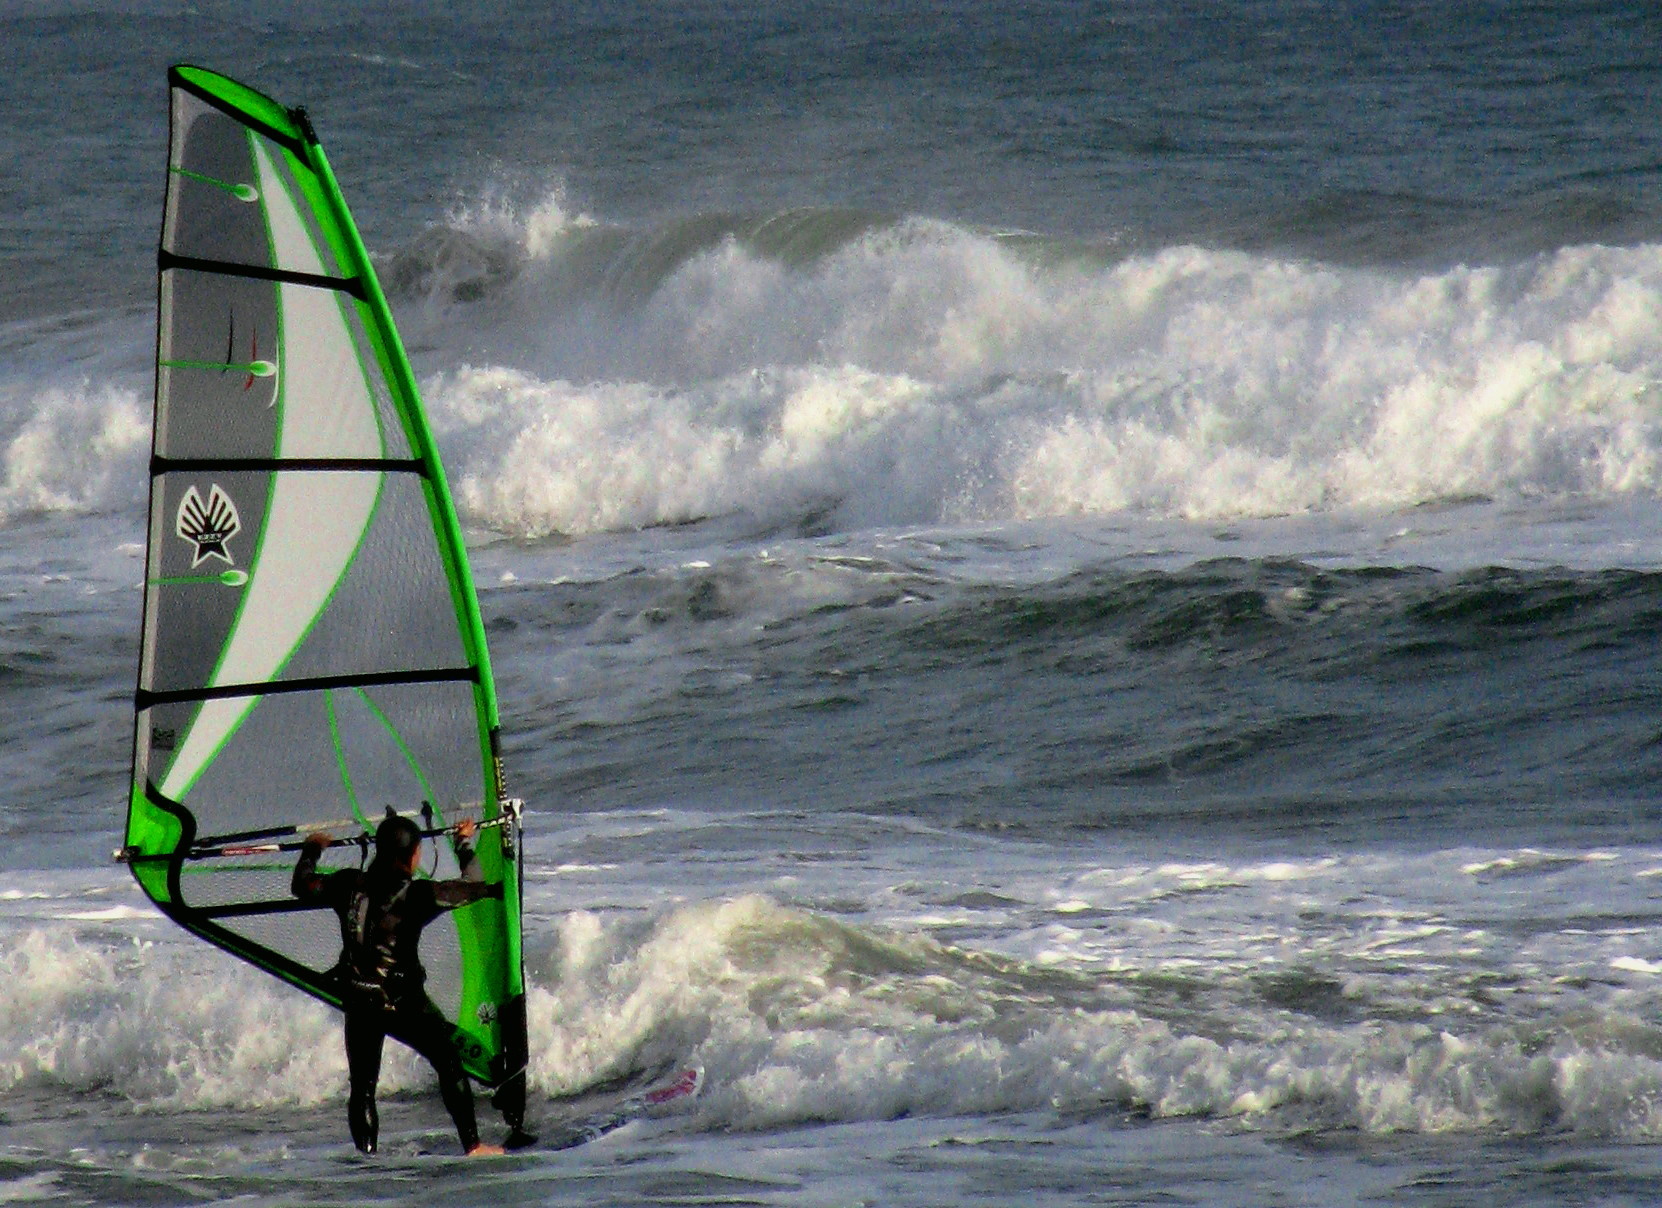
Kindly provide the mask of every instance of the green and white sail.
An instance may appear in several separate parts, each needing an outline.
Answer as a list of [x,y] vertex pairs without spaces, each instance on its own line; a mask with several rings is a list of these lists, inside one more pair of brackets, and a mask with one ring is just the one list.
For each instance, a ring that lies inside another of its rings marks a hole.
[[[485,823],[476,845],[488,880],[503,885],[503,895],[456,910],[427,927],[422,948],[432,998],[452,1021],[470,1074],[522,1095],[525,1052],[517,814],[505,797],[497,753],[497,709],[486,645],[457,519],[406,357],[369,260],[307,117],[214,72],[180,66],[171,70],[171,143],[159,266],[158,345],[148,541],[133,773],[124,855],[146,894],[189,931],[338,1006],[332,971],[341,940],[332,912],[301,909],[288,888],[297,837],[321,824],[343,839],[368,835],[389,806],[441,829],[469,816]],[[442,840],[430,876],[456,875],[451,844]],[[358,861],[360,846],[333,847],[325,865]]]

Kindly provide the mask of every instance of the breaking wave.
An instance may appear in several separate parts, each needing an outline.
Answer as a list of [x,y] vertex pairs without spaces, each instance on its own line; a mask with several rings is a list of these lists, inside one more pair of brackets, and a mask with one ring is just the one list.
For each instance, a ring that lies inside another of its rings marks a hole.
[[[1390,511],[1449,498],[1519,500],[1651,495],[1662,489],[1662,431],[1655,384],[1662,369],[1662,245],[1570,247],[1508,263],[1410,272],[1188,246],[1141,251],[849,211],[694,216],[645,230],[606,226],[553,196],[527,213],[481,202],[384,262],[468,522],[517,537],[618,531],[730,515],[840,529],[909,524],[994,524],[1057,516],[1130,515],[1205,520],[1361,509]],[[86,337],[12,332],[42,371],[0,382],[0,515],[125,509],[143,496],[145,337],[130,315],[112,327],[132,361],[121,374],[85,362]]]
[[642,236],[546,215],[522,228],[513,276],[476,308],[450,302],[429,311],[422,330],[446,352],[427,386],[475,520],[520,536],[603,531],[738,513],[778,522],[817,513],[836,526],[1004,521],[1120,513],[1203,519],[1359,508],[1392,510],[1448,498],[1532,499],[1655,492],[1662,484],[1662,434],[1654,398],[1662,341],[1650,319],[1662,302],[1662,247],[1573,247],[1512,264],[1409,274],[1186,246],[1138,254],[931,222],[823,212],[751,221],[716,216]]
[[[1444,1014],[1468,993],[1427,968],[1383,1011],[1376,985],[1292,967],[1259,974],[1070,971],[863,928],[753,895],[672,909],[646,919],[575,912],[557,921],[555,946],[531,960],[532,1087],[553,1096],[661,1059],[702,1062],[708,1082],[695,1119],[700,1127],[765,1131],[810,1122],[1040,1110],[1231,1118],[1250,1126],[1352,1128],[1371,1133],[1560,1130],[1637,1139],[1662,1136],[1662,1063],[1642,1019],[1656,1004],[1644,990],[1601,1005],[1583,1001],[1570,1016],[1509,1019],[1503,1011]],[[29,931],[13,934],[1,962],[1,1090],[50,1096],[100,1093],[146,1111],[311,1106],[341,1098],[346,1078],[335,1016],[216,954],[162,943]],[[385,1092],[429,1088],[430,1074],[417,1058],[392,1045],[382,1083]]]

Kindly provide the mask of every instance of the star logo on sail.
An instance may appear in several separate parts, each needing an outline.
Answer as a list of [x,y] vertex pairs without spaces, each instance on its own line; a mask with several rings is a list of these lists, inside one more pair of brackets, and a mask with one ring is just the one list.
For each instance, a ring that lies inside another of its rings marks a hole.
[[187,489],[176,516],[176,534],[194,545],[193,569],[210,557],[216,557],[233,566],[234,560],[226,545],[241,530],[241,522],[234,502],[218,484],[212,484],[206,502],[194,486]]

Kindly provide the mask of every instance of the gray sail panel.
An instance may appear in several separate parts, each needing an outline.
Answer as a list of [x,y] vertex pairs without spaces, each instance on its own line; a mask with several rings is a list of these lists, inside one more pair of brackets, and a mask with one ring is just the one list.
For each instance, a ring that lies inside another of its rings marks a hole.
[[297,214],[320,257],[317,263],[299,264],[273,252],[266,223],[275,191],[297,196],[303,189],[277,144],[186,90],[173,91],[173,138],[168,199],[164,217],[163,252],[176,256],[238,265],[318,273],[336,278],[344,275],[320,227],[310,216],[310,206],[296,206]]
[[[168,733],[173,749],[181,746],[185,726],[207,708],[225,710],[234,720],[211,758],[190,770],[185,799],[206,834],[230,834],[271,825],[274,820],[297,824],[355,819],[373,823],[388,804],[408,812],[427,799],[442,809],[479,803],[484,791],[477,751],[455,740],[458,727],[468,721],[474,708],[472,683],[458,680],[391,684],[286,693],[203,703],[170,703],[153,706],[140,723]],[[153,753],[152,780],[169,785],[172,749]]]
[[276,284],[247,277],[176,269],[161,274],[161,307],[164,317],[159,344],[155,450],[161,456],[181,459],[235,456],[270,457],[276,445],[280,326]]
[[267,473],[175,472],[159,477],[153,489],[146,606],[147,620],[138,687],[145,692],[171,692],[208,686],[239,612],[244,594],[240,582],[252,567],[270,481]]
[[353,562],[335,588],[328,605],[279,674],[284,679],[337,674],[343,669],[454,669],[468,665],[453,611],[448,605],[449,582],[433,541],[423,479],[413,473],[384,475],[377,511]]
[[178,89],[173,92],[173,136],[168,193],[161,248],[166,254],[270,268],[269,246],[247,127],[190,94]]
[[[225,273],[173,266],[162,271],[155,452],[168,459],[267,458],[279,455],[279,427],[296,391],[317,392],[329,397],[361,392],[377,423],[380,436],[372,455],[404,462],[414,454],[375,358],[358,303],[337,290],[264,280]],[[328,361],[301,367],[290,390],[284,327],[322,308],[330,328],[319,347],[332,353]]]
[[[151,693],[181,692],[223,684],[460,668],[467,663],[448,598],[448,579],[432,543],[421,477],[412,473],[366,474],[362,471],[198,472],[165,474],[158,483],[152,549],[156,551],[149,588],[151,618],[140,686]],[[380,480],[378,505],[349,565],[330,589],[326,604],[308,627],[293,626],[293,647],[252,682],[216,674],[250,586],[236,572],[258,577],[258,525],[266,513],[266,495],[274,479],[298,481],[302,493],[318,492],[351,478]],[[191,524],[195,502],[237,526],[231,534]]]

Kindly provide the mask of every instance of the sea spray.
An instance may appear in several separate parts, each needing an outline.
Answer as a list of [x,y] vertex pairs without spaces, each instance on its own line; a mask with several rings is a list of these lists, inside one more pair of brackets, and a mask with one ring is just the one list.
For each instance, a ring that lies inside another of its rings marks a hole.
[[1196,1002],[1175,1012],[1158,972],[1111,976],[1043,967],[837,922],[753,896],[665,911],[650,922],[573,917],[563,924],[559,981],[539,986],[533,1000],[533,1053],[540,1086],[562,1065],[557,1083],[687,1054],[705,1065],[710,1080],[700,1114],[707,1124],[767,1130],[807,1122],[1035,1110],[1144,1112],[1160,1117],[1230,1117],[1261,1128],[1351,1128],[1373,1133],[1561,1129],[1636,1139],[1657,1135],[1662,1118],[1639,1108],[1662,1090],[1662,1064],[1629,1022],[1654,990],[1578,1017],[1520,1022],[1428,1013],[1423,1020],[1372,1018],[1360,987],[1351,1019],[1323,1020],[1323,979],[1304,991],[1251,1001],[1252,973],[1230,967],[1193,973]]
[[132,390],[83,378],[63,383],[0,382],[0,414],[6,422],[0,425],[0,521],[31,514],[82,514],[109,511],[143,497],[142,455],[150,443],[146,408]]
[[[1662,440],[1653,403],[1662,350],[1649,316],[1662,306],[1662,249],[1570,247],[1514,263],[1407,273],[1183,246],[1105,259],[1034,247],[950,224],[913,222],[849,231],[808,260],[782,260],[733,236],[686,249],[629,297],[584,296],[581,282],[640,273],[630,239],[594,251],[595,228],[554,199],[525,215],[483,207],[439,231],[486,248],[471,269],[443,259],[408,273],[481,274],[483,301],[427,300],[408,315],[430,409],[469,524],[519,536],[608,532],[728,515],[841,529],[910,524],[999,524],[1070,515],[1214,520],[1352,509],[1393,510],[1450,498],[1603,499],[1654,492],[1662,482]],[[79,326],[62,336],[88,357],[132,359],[120,373],[27,369],[1,383],[4,514],[121,512],[142,498],[144,341],[124,316],[98,342]],[[566,256],[624,257],[605,272],[569,275]]]
[[138,1107],[193,1110],[318,1102],[332,1095],[344,1077],[345,1063],[338,1042],[338,1023],[323,1009],[239,969],[202,962],[174,946],[135,938],[127,944],[76,937],[73,932],[36,930],[11,934],[0,967],[7,1062],[0,1066],[0,1084],[6,1091],[51,1090],[110,1095]]
[[[699,1119],[720,1128],[771,1129],[811,1121],[1031,1111],[1223,1118],[1270,1131],[1343,1128],[1371,1132],[1559,1131],[1643,1141],[1658,1132],[1650,1110],[1662,1075],[1651,1019],[1661,990],[1645,933],[1620,924],[1641,906],[1656,861],[1641,851],[1502,849],[1274,860],[1123,863],[1061,874],[1036,850],[1025,868],[1013,851],[993,862],[972,842],[950,864],[896,884],[874,879],[835,914],[754,893],[628,909],[550,910],[544,895],[566,877],[585,877],[623,897],[662,860],[546,868],[530,900],[532,1085],[537,1096],[557,1096],[644,1065],[697,1060],[711,1076]],[[312,1105],[338,1099],[344,1085],[336,1015],[228,960],[199,950],[146,910],[130,908],[131,886],[74,888],[49,874],[32,874],[7,895],[2,1017],[12,1029],[4,1083],[14,1093],[105,1092],[139,1109],[194,1112],[234,1105]],[[619,815],[559,844],[563,854],[684,851],[685,828],[710,838],[715,819]],[[774,853],[752,870],[799,869],[788,881],[801,901],[847,898],[846,875],[814,862],[813,833],[802,835],[799,860]],[[431,1089],[426,1065],[393,1044],[382,1083],[388,1094]],[[1488,922],[1499,906],[1526,917],[1568,921],[1518,930]],[[1573,917],[1576,904],[1606,899],[1609,916]]]
[[596,532],[741,513],[778,523],[821,512],[839,529],[883,524],[1002,523],[1071,514],[1221,519],[1354,508],[1397,509],[1449,498],[1603,497],[1655,490],[1662,477],[1662,438],[1651,401],[1662,345],[1636,317],[1662,305],[1662,251],[1574,247],[1513,266],[1451,269],[1421,277],[1182,247],[1098,267],[1039,267],[983,235],[951,229],[862,236],[810,266],[791,270],[729,242],[673,268],[646,302],[620,310],[588,304],[569,312],[515,306],[506,324],[527,338],[473,344],[488,357],[430,378],[428,391],[445,435],[461,448],[462,494],[476,523],[522,535]]

